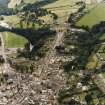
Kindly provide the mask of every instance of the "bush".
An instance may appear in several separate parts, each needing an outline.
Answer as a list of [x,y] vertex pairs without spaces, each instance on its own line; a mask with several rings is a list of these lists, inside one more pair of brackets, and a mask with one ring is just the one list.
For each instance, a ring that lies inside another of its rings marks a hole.
[[40,57],[44,57],[45,56],[47,51],[48,51],[48,48],[44,47],[43,47],[39,49],[37,53],[38,56]]
[[1,21],[5,19],[4,18],[3,16],[0,16],[0,19]]

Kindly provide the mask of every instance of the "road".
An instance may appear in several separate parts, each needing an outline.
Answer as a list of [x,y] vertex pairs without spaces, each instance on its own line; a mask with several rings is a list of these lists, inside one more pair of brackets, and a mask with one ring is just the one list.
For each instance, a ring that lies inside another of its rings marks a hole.
[[1,54],[5,62],[4,65],[4,69],[3,71],[4,73],[7,68],[6,63],[7,62],[5,53],[4,42],[2,34],[0,33],[1,45]]
[[5,62],[3,65],[3,69],[2,67],[3,71],[0,72],[3,73],[8,73],[9,71],[10,66],[9,65],[7,61],[5,50],[5,45],[3,37],[4,36],[0,33],[1,44],[0,48],[1,46],[0,51],[1,49],[0,54],[1,52],[0,56],[1,54]]

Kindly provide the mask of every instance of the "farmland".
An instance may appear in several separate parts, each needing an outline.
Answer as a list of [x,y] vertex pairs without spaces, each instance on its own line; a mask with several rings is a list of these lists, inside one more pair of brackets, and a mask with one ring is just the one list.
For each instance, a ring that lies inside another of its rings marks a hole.
[[101,21],[104,21],[105,19],[105,13],[104,15],[105,11],[105,3],[102,3],[100,4],[94,8],[90,11],[81,19],[79,20],[81,21],[77,22],[77,26],[83,26],[81,25],[87,26],[91,28],[93,25],[97,24]]

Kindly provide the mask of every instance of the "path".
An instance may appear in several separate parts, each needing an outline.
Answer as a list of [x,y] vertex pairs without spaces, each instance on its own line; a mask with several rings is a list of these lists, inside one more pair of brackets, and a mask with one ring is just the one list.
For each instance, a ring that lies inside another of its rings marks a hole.
[[[1,42],[0,51],[1,49],[0,54],[3,58],[5,62],[4,61],[3,68],[0,68],[4,70],[0,72],[5,74],[6,72],[6,74],[13,73],[11,70],[13,69],[10,67],[10,65],[7,60],[6,54],[7,54],[11,53],[9,51],[7,52],[9,53],[5,52],[5,42],[4,41],[2,32],[0,32],[0,38]],[[4,21],[0,21],[0,26],[6,28],[11,29],[11,26],[5,22]]]

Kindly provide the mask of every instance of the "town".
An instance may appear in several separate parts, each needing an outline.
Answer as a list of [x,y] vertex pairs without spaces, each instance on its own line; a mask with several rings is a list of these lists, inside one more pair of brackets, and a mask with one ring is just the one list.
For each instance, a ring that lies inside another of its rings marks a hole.
[[104,16],[105,8],[105,0],[0,0],[0,105],[105,105],[105,14]]

